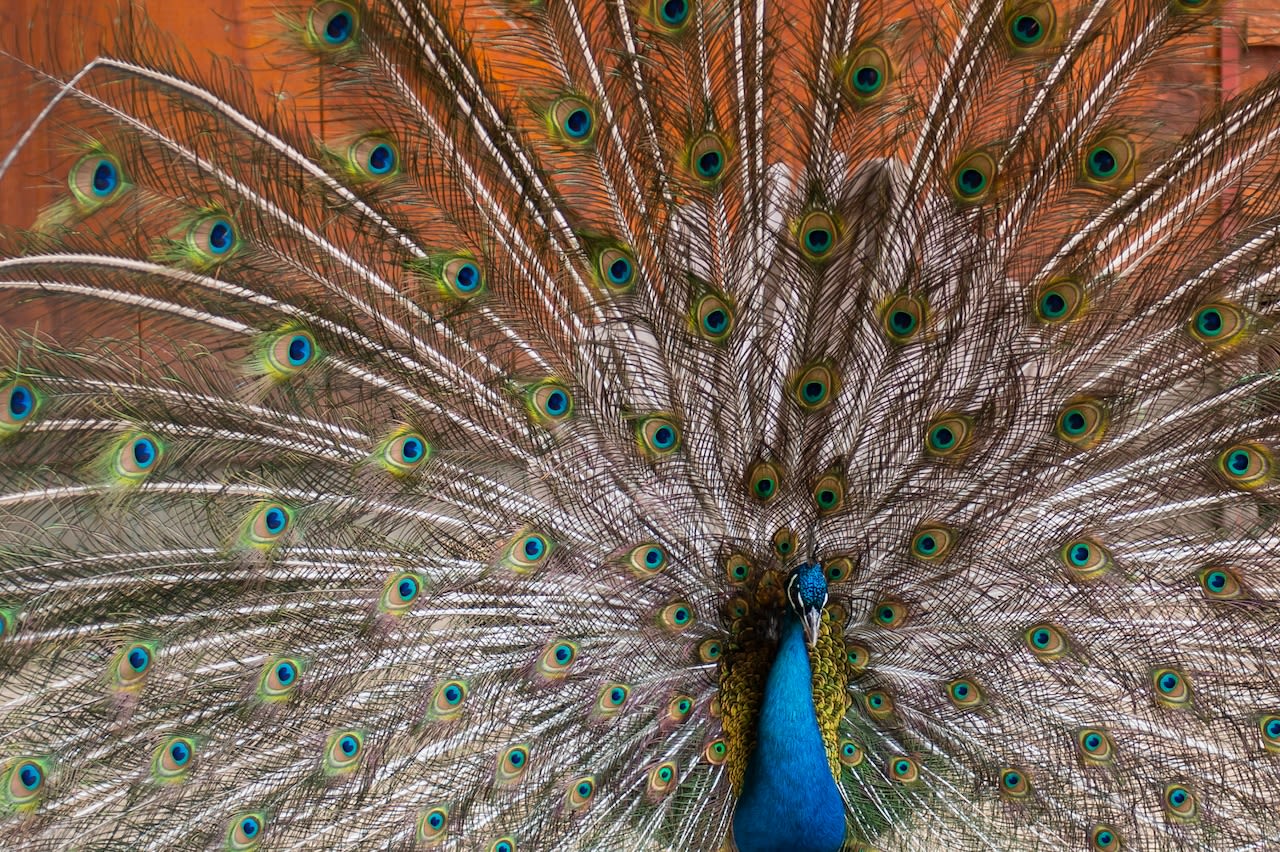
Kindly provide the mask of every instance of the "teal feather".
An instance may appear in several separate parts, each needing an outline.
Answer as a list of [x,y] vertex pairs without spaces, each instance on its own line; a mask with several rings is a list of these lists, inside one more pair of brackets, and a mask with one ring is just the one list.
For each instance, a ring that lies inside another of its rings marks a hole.
[[[1280,452],[1280,73],[1223,97],[1200,64],[1231,31],[1231,5],[1193,0],[710,0],[366,3],[361,0],[282,0],[264,14],[254,76],[221,60],[204,64],[129,10],[88,65],[27,61],[29,41],[70,37],[67,21],[37,16],[30,36],[0,35],[6,134],[0,162],[3,199],[35,198],[0,237],[0,845],[6,848],[643,850],[1262,849],[1280,836],[1280,519],[1276,465]],[[45,100],[33,115],[9,108],[11,91]]]

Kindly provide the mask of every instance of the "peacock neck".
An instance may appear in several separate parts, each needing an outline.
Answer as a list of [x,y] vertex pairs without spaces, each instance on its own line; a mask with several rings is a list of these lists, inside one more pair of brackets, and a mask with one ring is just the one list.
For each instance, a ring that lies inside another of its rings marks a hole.
[[802,625],[794,615],[786,615],[778,650],[767,680],[758,721],[756,747],[748,763],[733,821],[734,838],[740,852],[767,852],[789,850],[796,852],[835,852],[841,848],[846,830],[844,802],[833,778],[814,708],[811,667]]

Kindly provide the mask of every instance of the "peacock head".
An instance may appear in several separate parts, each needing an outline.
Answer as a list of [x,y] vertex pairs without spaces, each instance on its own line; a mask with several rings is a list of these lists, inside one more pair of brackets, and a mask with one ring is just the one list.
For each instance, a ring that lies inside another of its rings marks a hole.
[[821,622],[822,611],[828,600],[828,588],[824,570],[820,562],[807,562],[792,570],[788,575],[786,586],[788,608],[800,621],[803,627],[808,645],[812,648],[817,643]]

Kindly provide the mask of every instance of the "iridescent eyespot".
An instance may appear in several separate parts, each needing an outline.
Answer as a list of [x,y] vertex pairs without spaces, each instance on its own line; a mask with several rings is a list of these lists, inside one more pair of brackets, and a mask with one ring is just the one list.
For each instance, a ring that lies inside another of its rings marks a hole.
[[686,720],[692,711],[694,704],[691,697],[683,695],[677,695],[672,697],[668,703],[666,715],[669,722],[680,723]]
[[971,709],[980,705],[983,697],[980,689],[974,681],[966,678],[959,678],[947,684],[946,691],[947,697],[958,709]]
[[1181,672],[1171,667],[1155,669],[1151,676],[1155,699],[1162,706],[1173,708],[1189,707],[1193,698],[1190,680]]
[[1096,728],[1083,728],[1076,733],[1076,742],[1082,762],[1088,765],[1106,765],[1113,762],[1115,753],[1114,745],[1108,733],[1104,730]]
[[1078,282],[1070,279],[1057,279],[1044,286],[1036,295],[1035,306],[1035,316],[1041,322],[1051,324],[1065,323],[1078,315],[1085,303],[1084,290]]
[[567,386],[558,380],[549,378],[531,385],[526,392],[526,404],[530,417],[534,422],[547,428],[553,427],[565,422],[573,415],[574,399]]
[[545,565],[556,547],[554,541],[546,534],[526,528],[515,535],[504,548],[501,563],[515,573],[521,575],[530,575]]
[[636,278],[636,264],[634,256],[627,250],[618,246],[603,248],[596,257],[596,268],[599,279],[607,290],[616,295],[628,293],[633,289]]
[[[0,385],[0,438],[16,432],[27,422],[32,419],[41,406],[42,398],[31,383],[21,379],[11,378],[8,382]],[[4,381],[4,375],[0,372],[0,382]]]
[[185,780],[192,767],[195,750],[194,742],[187,737],[175,736],[164,739],[153,753],[151,766],[153,779],[161,783],[180,783]]
[[423,812],[417,822],[417,839],[419,843],[426,845],[434,845],[444,837],[448,823],[448,808],[443,806],[435,806]]
[[563,141],[573,145],[585,145],[593,139],[596,127],[596,121],[593,107],[585,100],[576,96],[567,96],[559,99],[552,105],[549,115],[552,128]]
[[906,621],[908,613],[907,607],[903,602],[892,599],[886,599],[877,604],[873,612],[874,622],[879,626],[891,629],[895,629],[902,626]]
[[653,0],[653,17],[661,28],[669,32],[678,32],[687,25],[691,17],[692,5],[690,0]]
[[364,734],[355,730],[337,731],[330,735],[325,747],[324,770],[329,775],[343,774],[353,771],[359,764],[362,751]]
[[1222,479],[1230,486],[1244,490],[1250,490],[1261,487],[1269,482],[1273,469],[1273,460],[1270,450],[1261,444],[1253,443],[1239,443],[1229,447],[1218,456],[1217,469]]
[[703,750],[703,757],[710,764],[716,766],[724,765],[728,758],[728,747],[724,737],[717,737],[706,744]]
[[323,355],[310,331],[294,326],[287,326],[281,330],[263,336],[257,345],[257,370],[276,381],[286,381],[319,360]]
[[630,687],[620,683],[609,683],[602,687],[598,695],[593,712],[593,718],[602,721],[613,719],[623,710],[630,693]]
[[991,156],[983,152],[976,152],[961,160],[952,173],[952,184],[957,200],[967,204],[975,204],[987,199],[996,175],[996,163]]
[[1264,749],[1273,753],[1280,753],[1280,715],[1272,714],[1263,714],[1258,721],[1259,731]]
[[128,432],[113,443],[108,453],[112,481],[123,486],[135,485],[145,480],[158,466],[164,451],[164,445],[158,438],[148,432]]
[[919,528],[912,538],[911,543],[911,554],[916,558],[929,562],[940,562],[946,558],[952,550],[955,543],[955,535],[953,531],[946,527],[934,524],[928,524]]
[[83,156],[72,168],[68,177],[68,183],[73,196],[83,212],[87,213],[117,199],[126,186],[119,163],[113,156],[99,152]]
[[419,575],[409,572],[397,572],[390,576],[385,585],[379,600],[379,609],[388,615],[399,616],[409,611],[422,590],[422,579]]
[[659,625],[670,632],[677,633],[681,632],[693,624],[695,619],[694,609],[686,602],[678,601],[669,604],[660,611],[658,619]]
[[745,597],[738,595],[727,600],[722,607],[722,611],[726,620],[732,623],[746,617],[750,613],[751,607],[749,603]]
[[654,458],[669,456],[679,450],[681,442],[681,436],[679,428],[673,419],[665,415],[651,415],[636,422],[635,433],[642,451],[647,455]]
[[421,433],[408,427],[398,427],[379,443],[374,455],[377,464],[395,477],[407,477],[419,470],[431,457],[433,448]]
[[568,787],[566,798],[566,804],[571,811],[580,811],[588,805],[595,793],[596,783],[594,776],[588,775],[571,781]]
[[835,396],[838,391],[838,376],[829,365],[819,363],[808,366],[802,369],[792,382],[792,396],[805,411],[817,411],[825,407]]
[[847,769],[851,769],[860,765],[864,759],[864,752],[862,748],[852,740],[845,739],[840,742],[839,760],[842,766]]
[[1170,819],[1179,822],[1194,822],[1198,817],[1198,804],[1195,796],[1185,785],[1175,783],[1167,785],[1164,789],[1162,797],[1162,807]]
[[703,663],[714,663],[718,661],[722,654],[722,647],[720,642],[715,639],[706,639],[699,643],[698,650],[698,654],[699,660]]
[[522,744],[517,744],[507,748],[499,754],[495,770],[495,782],[500,785],[505,785],[517,782],[522,778],[527,769],[530,756],[529,746]]
[[290,658],[275,658],[266,663],[259,678],[258,693],[262,700],[271,702],[287,700],[296,688],[300,673],[301,667],[297,660]]
[[889,764],[889,776],[894,782],[906,785],[915,783],[919,777],[919,769],[916,761],[908,757],[901,756],[890,759]]
[[733,328],[734,318],[733,311],[726,300],[715,294],[708,294],[701,297],[694,305],[692,319],[696,333],[705,339],[714,343],[721,343],[727,339]]
[[504,836],[494,840],[488,847],[486,852],[517,852],[517,847],[515,839],[510,836]]
[[845,492],[845,484],[843,472],[838,470],[830,470],[818,480],[813,489],[812,496],[818,514],[823,516],[830,515],[841,510],[844,506]]
[[697,139],[689,149],[689,168],[699,181],[708,185],[713,185],[719,182],[724,176],[728,159],[728,151],[722,139],[714,133],[706,133]]
[[462,680],[452,679],[441,682],[434,688],[427,719],[434,721],[443,721],[455,719],[460,715],[469,692],[468,683]]
[[726,576],[731,583],[738,584],[743,584],[751,577],[753,570],[751,562],[742,553],[733,553],[726,558],[725,565]]
[[780,557],[784,559],[788,558],[795,551],[795,533],[789,528],[783,527],[775,532],[772,540],[775,552]]
[[1113,561],[1109,550],[1096,542],[1088,539],[1077,539],[1068,542],[1059,549],[1058,558],[1070,577],[1076,580],[1087,582],[1101,577],[1112,567]]
[[1197,575],[1199,584],[1206,596],[1212,600],[1238,600],[1243,599],[1247,596],[1246,591],[1239,578],[1233,570],[1224,566],[1213,566],[1202,569]]
[[1123,180],[1129,176],[1136,161],[1136,152],[1132,143],[1125,137],[1113,134],[1105,137],[1093,144],[1086,152],[1082,167],[1084,176],[1087,182],[1093,184],[1114,184]]
[[577,657],[579,650],[578,644],[564,640],[551,642],[545,647],[538,660],[537,667],[539,674],[548,679],[558,679],[564,677],[569,671]]
[[882,327],[891,342],[902,344],[912,340],[923,326],[926,318],[926,312],[924,302],[916,297],[903,295],[895,299],[886,307],[882,316]]
[[229,218],[216,214],[200,218],[188,231],[186,241],[194,256],[205,264],[220,263],[231,256],[238,245],[238,239],[235,227]]
[[926,428],[925,452],[929,455],[936,458],[958,459],[962,457],[972,445],[972,420],[966,416],[954,414],[946,414],[935,417]]
[[445,260],[440,267],[439,286],[441,294],[454,301],[465,302],[475,298],[485,291],[486,277],[477,259],[470,255],[460,254]]
[[999,771],[999,784],[1002,795],[1012,799],[1023,799],[1029,795],[1031,788],[1029,780],[1025,773],[1015,768],[1007,767]]
[[135,643],[126,646],[118,653],[113,668],[113,678],[115,687],[119,690],[136,690],[142,686],[153,662],[154,647],[147,644]]
[[802,218],[796,228],[797,238],[802,254],[811,261],[820,261],[828,256],[837,243],[839,231],[837,222],[831,214],[823,211],[812,211]]
[[265,828],[265,816],[261,813],[242,813],[232,818],[228,825],[226,848],[231,852],[243,852],[258,848],[262,833]]
[[1011,45],[1018,50],[1024,50],[1040,46],[1054,29],[1056,17],[1052,3],[1042,2],[1023,4],[1013,9],[1006,19],[1007,30]]
[[748,478],[748,490],[751,496],[763,503],[767,503],[773,500],[778,494],[781,481],[781,468],[774,463],[761,461],[753,465]]
[[1208,346],[1216,348],[1226,346],[1241,339],[1248,326],[1248,317],[1238,306],[1224,302],[1216,302],[1202,306],[1195,311],[1188,322],[1188,330],[1194,338]]
[[854,572],[853,561],[847,557],[837,557],[823,562],[825,575],[829,585],[839,584],[850,578]]
[[1060,412],[1055,424],[1055,436],[1080,449],[1089,449],[1095,446],[1102,440],[1109,418],[1108,410],[1095,400],[1087,398],[1078,398],[1068,403]]
[[865,672],[870,660],[870,654],[867,648],[860,645],[852,644],[846,646],[846,662],[851,676],[856,676]]
[[382,180],[393,176],[397,173],[400,160],[398,150],[393,142],[386,137],[375,135],[361,138],[348,148],[347,157],[348,169],[355,176],[371,180]]
[[884,90],[891,74],[891,65],[885,52],[876,46],[866,46],[856,52],[845,64],[843,82],[846,93],[856,102],[863,103],[873,100]]
[[666,761],[652,768],[648,775],[647,792],[650,798],[655,800],[663,797],[675,787],[678,779],[678,770],[675,761]]
[[1093,828],[1090,835],[1091,842],[1095,852],[1118,852],[1122,848],[1120,836],[1112,827],[1105,825],[1098,825]]
[[894,704],[890,696],[884,690],[871,690],[865,694],[863,702],[867,713],[879,721],[886,718],[893,714]]
[[12,635],[16,628],[17,611],[9,608],[0,608],[0,640],[8,637]]
[[1030,652],[1038,659],[1045,661],[1055,660],[1069,653],[1070,647],[1064,633],[1057,626],[1047,623],[1041,623],[1025,630],[1022,635],[1023,641]]
[[314,44],[330,49],[338,48],[351,43],[356,33],[358,21],[355,9],[345,3],[331,1],[318,4],[310,13],[308,27]]
[[5,789],[7,799],[10,805],[24,811],[33,806],[44,788],[47,776],[47,767],[43,761],[33,758],[24,758],[13,762],[7,770]]
[[661,573],[667,566],[667,555],[664,549],[655,542],[646,542],[635,547],[627,554],[627,563],[631,573],[639,579],[647,579]]
[[257,505],[253,511],[247,516],[242,528],[241,543],[245,546],[260,550],[268,550],[277,544],[290,530],[294,522],[294,511],[283,504],[275,502],[264,502]]

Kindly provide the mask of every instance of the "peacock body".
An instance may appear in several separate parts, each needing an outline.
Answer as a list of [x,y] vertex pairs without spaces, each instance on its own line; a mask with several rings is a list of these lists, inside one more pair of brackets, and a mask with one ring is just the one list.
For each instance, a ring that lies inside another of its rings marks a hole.
[[12,849],[957,850],[1269,849],[1280,843],[1280,535],[1275,467],[1280,438],[1276,281],[1280,254],[1280,75],[1219,101],[1181,81],[1216,39],[1225,8],[1212,0],[933,3],[917,0],[416,1],[276,3],[264,23],[266,61],[283,82],[268,94],[229,63],[204,70],[131,15],[95,60],[43,68],[3,55],[47,99],[0,163],[6,193],[25,192],[32,133],[58,127],[57,199],[4,238],[0,291],[0,844]]

